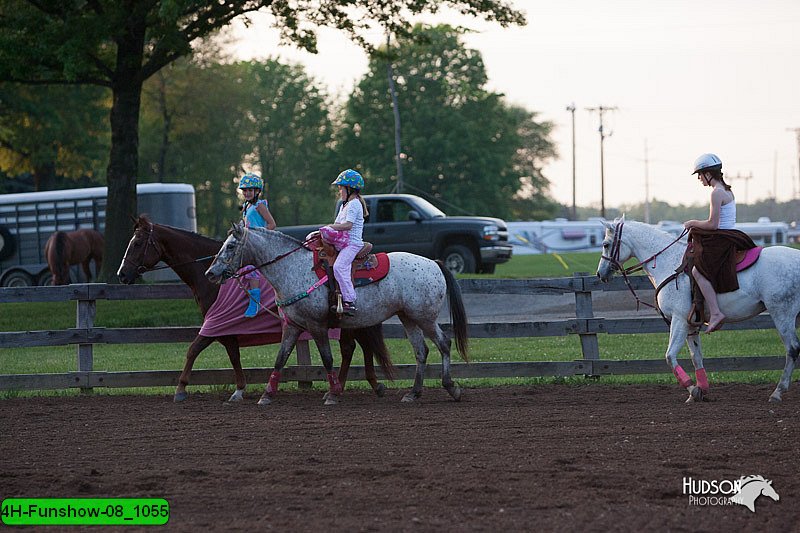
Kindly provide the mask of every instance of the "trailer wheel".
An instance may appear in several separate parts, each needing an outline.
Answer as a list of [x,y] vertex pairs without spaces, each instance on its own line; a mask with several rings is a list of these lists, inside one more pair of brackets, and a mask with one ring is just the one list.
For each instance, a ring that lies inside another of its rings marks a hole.
[[0,226],[0,261],[8,258],[14,253],[15,249],[15,242],[14,237],[7,228]]
[[3,279],[3,286],[8,287],[29,287],[34,285],[34,281],[32,276],[26,272],[21,270],[14,270],[6,275]]

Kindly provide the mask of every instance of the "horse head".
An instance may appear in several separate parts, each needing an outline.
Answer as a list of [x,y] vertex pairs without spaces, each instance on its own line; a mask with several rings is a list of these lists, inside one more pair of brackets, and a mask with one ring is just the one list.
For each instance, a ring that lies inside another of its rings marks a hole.
[[236,224],[233,224],[227,236],[215,258],[207,270],[205,274],[209,281],[219,284],[234,276],[239,268],[243,265],[242,260],[247,234],[249,231],[244,225],[242,221]]
[[632,255],[632,249],[623,240],[623,229],[625,221],[624,213],[620,218],[616,219],[612,222],[602,221],[602,223],[606,228],[604,240],[602,244],[602,251],[601,258],[598,265],[596,274],[601,281],[608,282],[615,271],[622,270],[622,266]]
[[131,284],[140,276],[155,265],[162,259],[163,249],[159,244],[156,237],[154,224],[144,215],[140,215],[135,221],[133,235],[128,245],[117,273],[121,282],[125,284]]

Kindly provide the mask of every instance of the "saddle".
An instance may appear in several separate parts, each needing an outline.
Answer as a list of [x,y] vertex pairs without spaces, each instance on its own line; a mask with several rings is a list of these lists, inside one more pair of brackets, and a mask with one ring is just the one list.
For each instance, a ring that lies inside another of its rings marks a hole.
[[[336,315],[342,314],[337,310],[341,309],[341,294],[332,269],[338,254],[334,246],[323,242],[318,234],[305,242],[313,252],[313,269],[320,280],[327,275],[328,280],[330,307],[337,309]],[[351,276],[354,287],[360,287],[381,280],[389,273],[389,259],[386,253],[371,254],[373,244],[366,242],[354,259],[351,270]],[[335,323],[332,318],[328,323]]]

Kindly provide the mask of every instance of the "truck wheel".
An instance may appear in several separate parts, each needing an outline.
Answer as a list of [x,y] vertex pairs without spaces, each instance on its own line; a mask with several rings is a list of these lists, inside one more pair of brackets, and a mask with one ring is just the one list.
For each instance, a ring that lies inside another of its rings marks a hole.
[[481,273],[488,274],[494,274],[496,266],[496,264],[494,263],[484,263],[481,268]]
[[15,270],[7,275],[3,280],[3,286],[8,287],[28,287],[33,286],[34,282],[32,276],[25,272],[20,270]]
[[0,226],[0,260],[6,259],[12,256],[15,250],[15,245],[14,238],[7,228]]
[[470,249],[463,245],[451,245],[446,248],[442,255],[444,264],[453,274],[474,273],[476,266],[476,261]]

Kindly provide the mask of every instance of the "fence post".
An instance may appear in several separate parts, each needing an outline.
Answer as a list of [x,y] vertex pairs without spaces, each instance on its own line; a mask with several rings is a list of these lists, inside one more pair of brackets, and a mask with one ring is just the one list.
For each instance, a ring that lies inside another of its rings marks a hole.
[[[585,284],[582,279],[580,285],[582,290],[575,290],[576,313],[576,319],[589,319],[594,318],[592,296],[591,291],[585,290]],[[599,345],[596,333],[579,333],[583,359],[592,361],[599,360]],[[589,273],[582,272],[574,273],[574,278],[582,278],[589,275]],[[585,375],[588,376],[598,377],[594,370],[594,366],[592,365],[592,374]]]
[[[76,328],[80,330],[84,329],[87,330],[93,328],[96,311],[96,300],[92,299],[77,299],[76,324]],[[77,349],[77,368],[78,372],[91,372],[93,369],[93,344],[78,344]],[[93,391],[92,387],[81,387],[81,394],[91,394]],[[84,298],[89,298],[88,293]]]
[[[296,344],[297,360],[298,365],[309,366],[311,365],[310,349],[308,340],[299,340]],[[309,389],[313,388],[313,382],[309,381],[298,381],[298,389]]]

